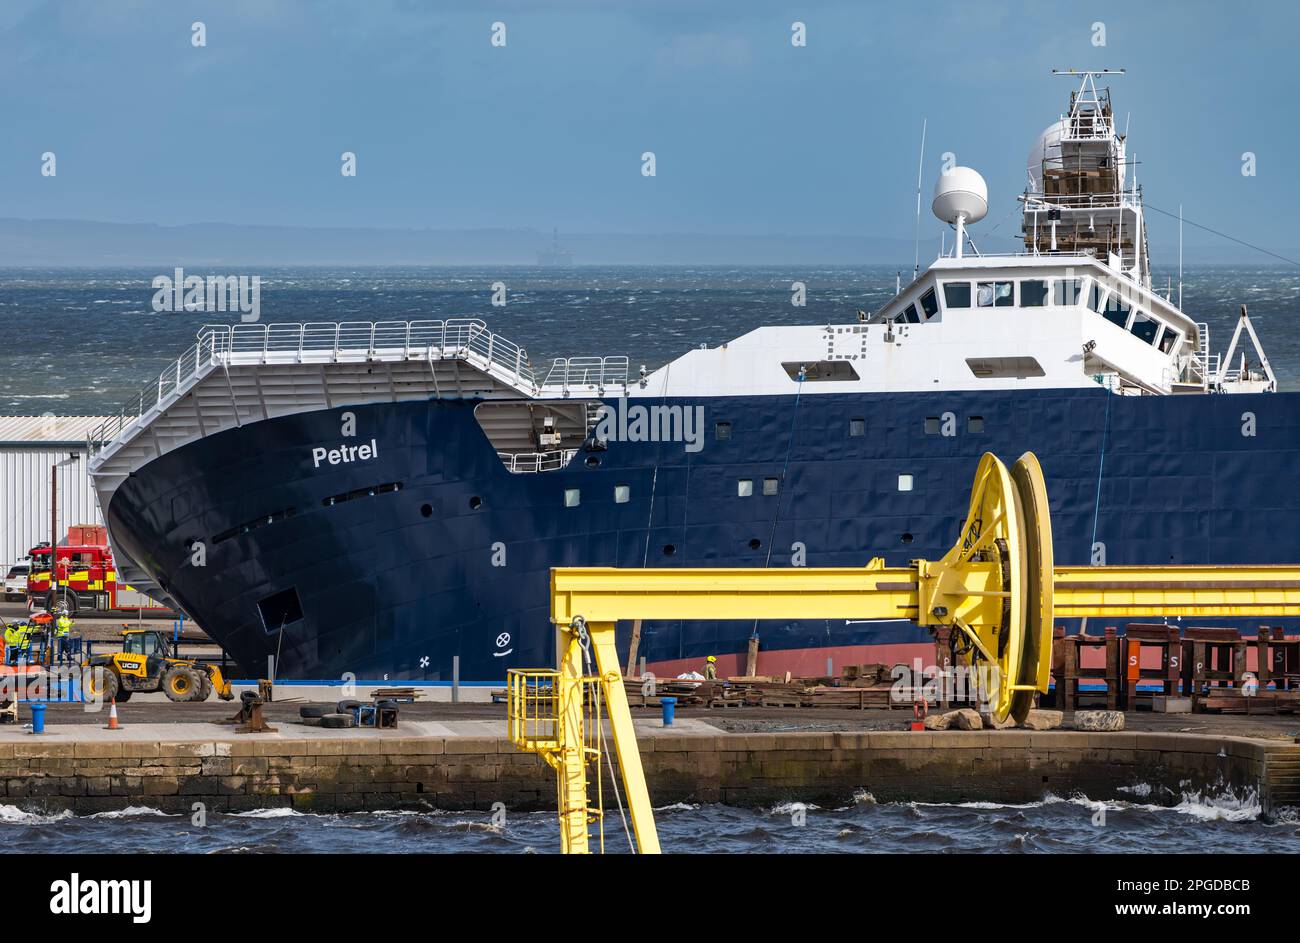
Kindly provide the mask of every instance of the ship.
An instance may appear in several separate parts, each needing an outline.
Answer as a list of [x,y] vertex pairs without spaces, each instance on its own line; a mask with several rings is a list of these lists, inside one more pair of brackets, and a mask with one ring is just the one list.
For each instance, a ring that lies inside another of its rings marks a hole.
[[[1022,203],[1023,244],[1006,253],[980,253],[974,229],[988,210],[987,186],[973,168],[946,167],[936,183],[933,210],[954,232],[941,254],[881,308],[828,324],[761,326],[718,346],[689,350],[656,370],[631,372],[626,356],[561,357],[542,365],[479,319],[204,326],[192,346],[92,437],[90,468],[122,579],[187,613],[254,678],[271,664],[280,679],[498,683],[508,669],[552,663],[548,576],[553,566],[692,567],[864,566],[874,556],[891,566],[943,555],[963,521],[968,483],[982,454],[1038,454],[1048,482],[1059,564],[1263,564],[1296,557],[1300,510],[1300,395],[1281,391],[1244,307],[1225,355],[1211,352],[1208,325],[1183,312],[1172,288],[1152,286],[1143,196],[1101,72],[1074,72],[1068,107],[1032,145]],[[842,665],[932,660],[935,646],[924,630],[905,620],[649,622],[636,626],[641,664],[662,678],[700,669],[711,654],[723,674],[742,674],[750,640],[758,637],[760,674],[821,675]],[[625,655],[634,626],[618,627]]]
[[551,267],[568,268],[574,265],[574,255],[572,251],[561,246],[558,237],[558,228],[554,228],[552,242],[549,248],[537,252],[537,265],[544,267]]

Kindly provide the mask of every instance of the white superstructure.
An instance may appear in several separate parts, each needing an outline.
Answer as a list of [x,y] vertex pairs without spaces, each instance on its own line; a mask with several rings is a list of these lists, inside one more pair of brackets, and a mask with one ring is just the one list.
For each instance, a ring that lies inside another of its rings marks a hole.
[[[967,229],[985,217],[989,199],[983,178],[970,167],[948,167],[937,180],[932,206],[935,216],[954,227],[953,248],[873,315],[851,324],[761,328],[716,349],[691,351],[642,381],[642,388],[658,395],[729,395],[789,393],[797,381],[803,394],[893,392],[1102,386],[1120,395],[1275,391],[1275,378],[1244,309],[1226,357],[1211,353],[1207,324],[1192,319],[1152,286],[1142,194],[1127,152],[1126,135],[1116,128],[1109,90],[1097,87],[1097,78],[1123,72],[1057,72],[1079,80],[1066,112],[1040,135],[1029,153],[1023,208],[1023,252],[981,255]],[[1253,345],[1256,361],[1233,359],[1243,332]]]

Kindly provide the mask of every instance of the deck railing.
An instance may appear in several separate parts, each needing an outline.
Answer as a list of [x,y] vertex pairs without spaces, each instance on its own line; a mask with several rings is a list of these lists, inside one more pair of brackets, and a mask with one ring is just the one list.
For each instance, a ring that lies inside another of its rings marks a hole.
[[626,383],[629,366],[629,358],[622,356],[610,356],[608,357],[585,357],[555,358],[546,376],[544,385],[567,388],[578,386],[593,386],[601,389]]
[[556,470],[566,467],[577,453],[576,448],[545,452],[521,453],[498,452],[498,456],[511,473],[532,473]]
[[[124,429],[175,394],[180,394],[217,365],[292,361],[308,353],[329,353],[333,360],[372,359],[405,359],[415,356],[436,359],[464,358],[489,371],[516,381],[525,388],[535,390],[541,386],[525,349],[491,330],[479,318],[405,321],[353,322],[269,323],[202,326],[190,348],[111,417],[88,434],[87,449],[93,455],[121,434]],[[557,384],[624,382],[627,374],[627,357],[558,359],[550,370]]]

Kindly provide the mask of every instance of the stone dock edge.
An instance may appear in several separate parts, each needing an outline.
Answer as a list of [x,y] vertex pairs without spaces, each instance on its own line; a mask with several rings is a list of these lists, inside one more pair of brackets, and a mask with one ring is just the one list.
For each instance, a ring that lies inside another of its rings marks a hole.
[[[658,735],[640,737],[639,745],[654,805],[689,802],[758,806],[793,801],[842,806],[868,796],[878,802],[1033,802],[1049,794],[1175,805],[1187,797],[1257,800],[1265,817],[1300,804],[1300,746],[1281,741],[1191,734],[979,731],[970,732],[869,732]],[[497,802],[514,811],[554,808],[554,772],[536,755],[520,752],[504,737],[364,737],[355,735],[334,737],[219,737],[184,741],[27,739],[0,743],[0,802],[31,810],[85,814],[142,806],[184,814],[201,802],[207,811],[230,812],[286,807],[305,812],[336,813],[372,810],[491,810]]]

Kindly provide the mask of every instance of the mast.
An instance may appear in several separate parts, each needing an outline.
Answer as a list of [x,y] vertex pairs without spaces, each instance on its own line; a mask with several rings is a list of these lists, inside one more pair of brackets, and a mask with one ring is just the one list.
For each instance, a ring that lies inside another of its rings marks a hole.
[[1126,134],[1117,131],[1109,87],[1098,87],[1097,78],[1125,74],[1123,70],[1053,70],[1053,74],[1076,78],[1080,83],[1070,96],[1068,109],[1041,137],[1028,162],[1028,185],[1025,193],[1022,231],[1027,249],[1035,253],[1087,254],[1113,266],[1121,273],[1148,287],[1150,280],[1141,190],[1134,179],[1126,180],[1132,164],[1126,153]]

